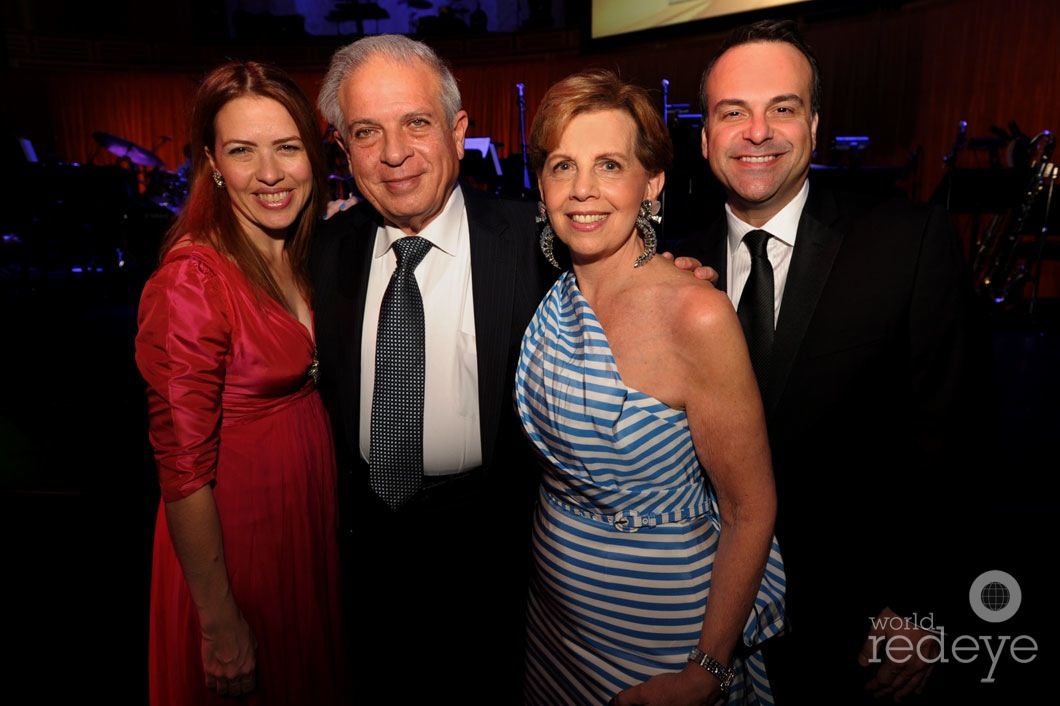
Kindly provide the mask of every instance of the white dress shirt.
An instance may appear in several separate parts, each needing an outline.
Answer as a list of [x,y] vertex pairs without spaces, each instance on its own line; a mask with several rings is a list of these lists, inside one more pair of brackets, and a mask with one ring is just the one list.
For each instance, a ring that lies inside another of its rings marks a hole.
[[[469,229],[462,192],[457,188],[440,214],[418,234],[434,246],[415,271],[424,304],[425,332],[424,475],[442,475],[468,470],[481,465],[482,457],[479,417],[476,335],[473,299]],[[374,386],[376,341],[381,300],[397,263],[391,244],[405,234],[398,228],[381,227],[377,230],[366,298],[362,338],[360,417],[360,452],[366,461],[369,457],[372,399]]]
[[750,273],[751,257],[749,249],[741,243],[743,238],[751,230],[765,230],[773,236],[767,242],[767,254],[773,268],[774,278],[774,326],[778,317],[797,233],[799,221],[808,196],[809,184],[808,179],[798,194],[772,218],[760,227],[751,226],[734,215],[729,205],[725,205],[728,230],[728,262],[727,293],[737,309],[743,289]]

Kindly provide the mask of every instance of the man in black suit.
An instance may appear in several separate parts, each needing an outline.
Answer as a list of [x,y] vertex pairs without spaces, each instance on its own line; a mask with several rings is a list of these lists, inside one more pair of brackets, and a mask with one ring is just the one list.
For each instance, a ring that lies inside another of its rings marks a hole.
[[[362,703],[416,703],[434,701],[446,694],[468,704],[520,702],[530,511],[538,481],[533,457],[517,424],[511,401],[515,367],[523,331],[555,274],[537,248],[534,203],[493,197],[457,183],[468,119],[453,75],[428,46],[396,34],[361,38],[336,52],[317,101],[325,118],[338,129],[362,201],[323,222],[316,238],[312,268],[321,389],[331,414],[339,460],[344,553],[344,583],[351,641],[358,646],[353,665]],[[392,509],[370,485],[370,442],[377,325],[384,290],[397,262],[391,245],[411,235],[430,240],[430,249],[415,271],[423,301],[426,341],[423,416],[423,486],[409,499]]]
[[[946,604],[964,601],[975,571],[954,556],[964,545],[973,556],[971,534],[961,536],[962,490],[970,489],[984,417],[980,414],[991,373],[989,340],[980,320],[959,240],[947,213],[933,206],[833,192],[814,183],[809,166],[816,143],[820,84],[817,61],[792,22],[765,21],[734,30],[703,74],[702,152],[727,193],[725,214],[705,232],[695,257],[719,270],[718,283],[739,307],[753,262],[743,235],[764,229],[772,284],[766,296],[773,304],[772,338],[759,375],[774,462],[778,501],[776,533],[785,559],[791,632],[766,647],[767,666],[778,704],[824,703],[848,705],[878,699],[928,698],[940,647],[927,628],[940,626]],[[886,645],[909,644],[912,650],[885,649]],[[952,583],[941,580],[944,566]]]

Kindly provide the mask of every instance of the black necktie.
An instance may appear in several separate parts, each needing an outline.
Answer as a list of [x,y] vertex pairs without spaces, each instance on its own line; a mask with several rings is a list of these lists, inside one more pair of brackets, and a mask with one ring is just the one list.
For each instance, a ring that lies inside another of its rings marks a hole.
[[770,356],[774,333],[774,291],[773,270],[767,255],[767,244],[771,234],[760,230],[748,232],[742,240],[751,253],[751,266],[750,273],[742,293],[738,309],[738,315],[744,330],[749,349],[751,361],[761,389],[764,389],[768,373]]
[[429,240],[417,236],[399,238],[393,245],[398,263],[382,299],[376,343],[376,362],[370,436],[370,482],[377,495],[395,510],[421,488],[423,472],[423,411],[425,368],[424,317],[422,299],[414,271],[432,246]]

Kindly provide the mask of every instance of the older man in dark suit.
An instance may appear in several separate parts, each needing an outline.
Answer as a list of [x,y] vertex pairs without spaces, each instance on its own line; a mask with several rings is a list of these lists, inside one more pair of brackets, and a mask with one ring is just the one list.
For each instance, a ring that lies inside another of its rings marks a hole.
[[[359,646],[353,666],[363,703],[420,703],[446,696],[467,703],[516,703],[520,700],[529,514],[537,480],[535,465],[512,411],[512,388],[518,349],[526,324],[555,275],[537,249],[534,203],[497,198],[457,185],[468,119],[453,75],[428,46],[399,35],[368,36],[336,52],[318,101],[323,114],[337,129],[362,201],[322,223],[312,259],[321,390],[332,414],[342,479],[341,515],[345,550],[344,582],[351,641]],[[421,294],[424,344],[418,355],[403,338],[397,364],[419,355],[417,392],[376,353],[387,342],[380,311],[404,244],[415,241],[424,244],[413,280]],[[380,411],[379,403],[385,392],[402,404],[422,394],[417,408]],[[406,491],[388,484],[408,460],[415,475]]]
[[[735,30],[704,72],[702,151],[727,194],[725,214],[705,232],[694,255],[715,268],[745,323],[767,415],[778,495],[777,533],[788,574],[788,608],[793,630],[767,647],[767,666],[778,704],[856,704],[864,700],[930,696],[929,679],[940,653],[924,616],[941,619],[944,604],[966,598],[973,572],[956,594],[940,579],[944,566],[957,586],[972,566],[952,563],[961,544],[947,545],[946,537],[958,537],[963,504],[957,494],[971,485],[982,410],[991,372],[989,340],[979,321],[969,275],[954,227],[943,210],[907,201],[838,193],[817,185],[809,174],[818,123],[820,81],[816,59],[792,22],[765,21]],[[752,300],[764,309],[755,334]],[[907,652],[883,649],[899,643],[913,647]]]

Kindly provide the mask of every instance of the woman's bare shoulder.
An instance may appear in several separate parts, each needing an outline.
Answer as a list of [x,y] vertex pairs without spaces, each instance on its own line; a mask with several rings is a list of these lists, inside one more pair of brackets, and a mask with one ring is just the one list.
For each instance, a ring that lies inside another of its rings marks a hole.
[[725,292],[715,287],[712,283],[695,277],[691,272],[676,270],[670,276],[669,286],[672,291],[671,295],[675,305],[675,310],[693,317],[723,315],[732,311],[732,304]]

